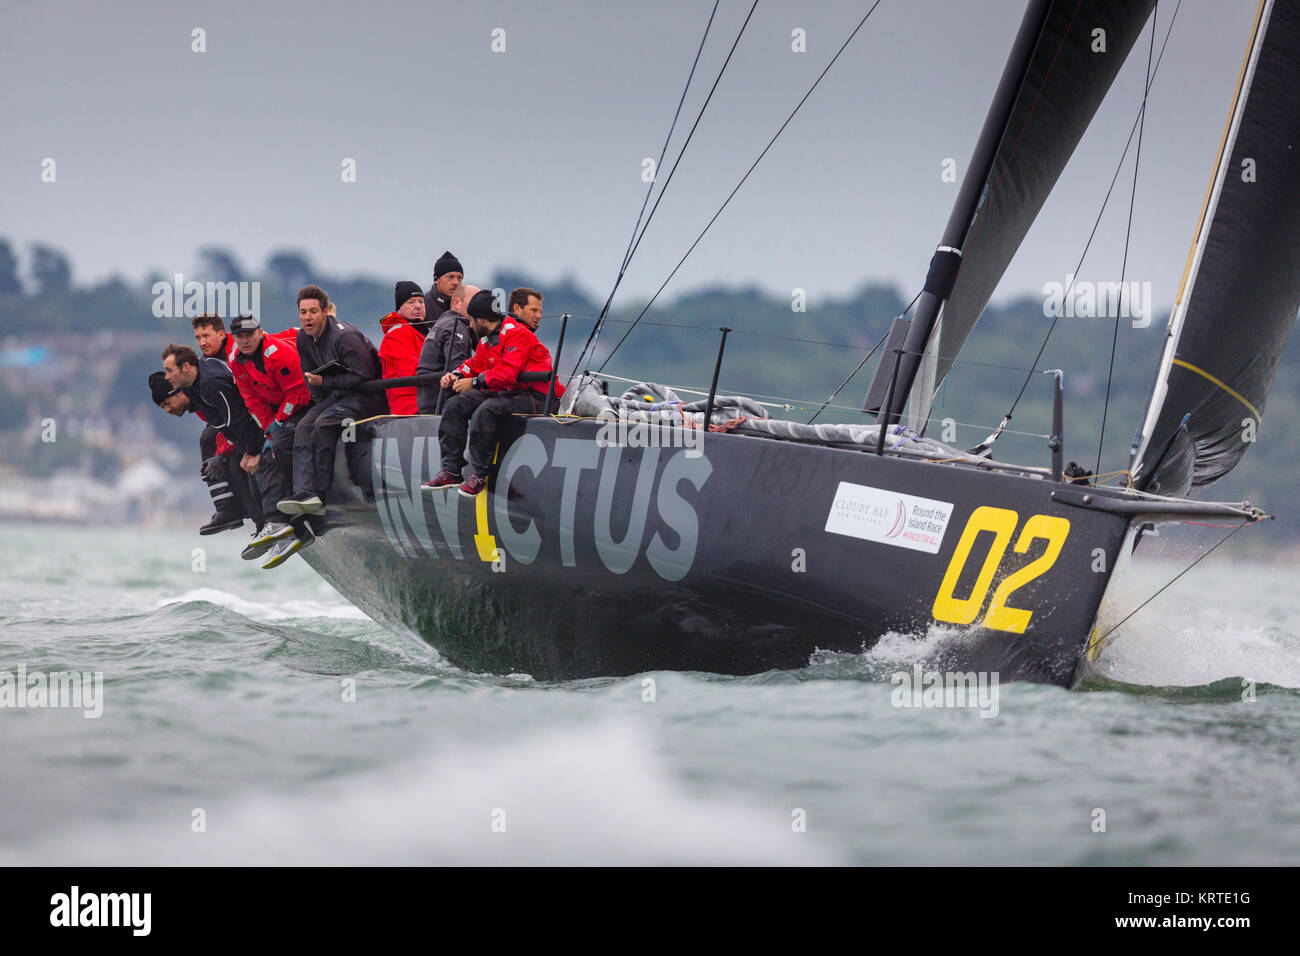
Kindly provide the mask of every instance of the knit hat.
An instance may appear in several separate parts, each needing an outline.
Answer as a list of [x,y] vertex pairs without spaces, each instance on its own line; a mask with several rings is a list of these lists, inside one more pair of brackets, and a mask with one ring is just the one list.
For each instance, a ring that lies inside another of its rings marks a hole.
[[167,381],[165,375],[162,371],[155,371],[149,375],[149,386],[154,404],[161,406],[164,401],[175,392]]
[[438,259],[435,264],[434,271],[434,275],[435,281],[443,275],[452,272],[460,272],[463,276],[464,270],[459,260],[449,251],[445,251]]
[[406,280],[396,282],[395,291],[395,310],[401,308],[407,301],[413,297],[423,297],[423,292],[418,284],[412,281]]
[[492,321],[500,321],[505,317],[495,308],[495,298],[491,290],[483,289],[474,295],[470,300],[467,307],[467,315],[474,318]]

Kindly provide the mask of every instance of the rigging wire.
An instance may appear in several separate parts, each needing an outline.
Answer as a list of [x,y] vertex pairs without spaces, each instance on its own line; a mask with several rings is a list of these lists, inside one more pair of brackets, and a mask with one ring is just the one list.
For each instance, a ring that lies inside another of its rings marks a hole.
[[[1126,158],[1141,119],[1141,112],[1135,119],[1123,152],[1099,212],[1064,295],[1068,296],[1075,282],[1092,243]],[[1064,309],[1058,309],[1036,355],[1029,372],[997,431],[985,443],[991,445],[1009,422],[1037,369],[1038,364],[1060,318]],[[1178,0],[1163,41],[1161,50],[1144,91],[1144,99],[1153,85],[1180,9],[1182,0]]]
[[887,338],[889,330],[885,331],[853,370],[843,381],[839,386],[835,388],[829,396],[805,423],[811,425],[816,419],[830,404],[842,389],[846,387]]
[[601,371],[626,340],[636,326],[722,213],[789,124],[869,18],[882,0],[876,0],[827,64],[809,89],[800,100],[762,151],[673,269],[597,370]]
[[1249,520],[1243,520],[1213,546],[1203,553],[1187,567],[1139,605],[1118,623],[1107,631],[1105,635],[1091,642],[1089,650],[1095,648],[1099,651],[1105,642],[1114,632],[1189,571],[1207,557],[1250,522]]
[[660,169],[702,52],[720,1],[716,0],[707,25],[662,150],[635,226],[614,284],[575,366],[575,371],[587,357],[589,348],[593,358],[605,317],[630,263],[651,221],[722,78],[758,4],[758,0],[754,1],[704,101],[686,138],[672,163],[670,170],[643,225],[641,220],[656,185]]
[[[811,425],[815,420],[830,404],[835,398],[850,382],[883,343],[889,334],[889,327],[886,330],[844,381],[837,387],[810,418],[806,424]],[[921,293],[919,292],[900,314],[899,318],[905,316],[915,304]]]
[[662,188],[657,196],[639,236],[637,236],[628,256],[629,261],[639,248],[650,223],[675,173],[686,150],[723,75],[758,4],[758,0],[754,0],[753,4],[708,94],[683,144],[674,161]]
[[[618,274],[605,303],[600,312],[600,318],[604,317],[608,311],[618,287],[622,280],[635,249],[644,216],[656,183],[657,172],[661,167],[690,87],[719,5],[721,0],[715,0],[712,10],[695,56],[666,137],[655,166],[656,176],[651,178],[631,235]],[[689,135],[678,156],[678,161],[690,140]],[[664,186],[665,190],[669,183],[665,182]],[[709,104],[706,98],[705,107]],[[674,162],[674,172],[676,167],[676,162]],[[663,198],[661,189],[660,198]],[[646,225],[650,224],[647,219]]]
[[[1156,0],[1152,16],[1151,35],[1142,102],[1140,110],[1134,171],[1120,279],[1120,300],[1123,301],[1123,295],[1136,194],[1148,93],[1150,88],[1150,76],[1159,6]],[[1112,345],[1095,468],[1094,473],[1100,473],[1101,462],[1113,377],[1121,310],[1117,308],[1113,330]]]

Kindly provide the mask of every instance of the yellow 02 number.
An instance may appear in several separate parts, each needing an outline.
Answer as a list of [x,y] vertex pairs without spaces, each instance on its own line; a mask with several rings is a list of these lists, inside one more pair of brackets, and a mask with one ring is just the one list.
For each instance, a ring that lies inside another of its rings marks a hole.
[[[978,617],[994,577],[1019,522],[1019,514],[1014,510],[983,506],[973,512],[954,551],[931,611],[936,620],[963,625],[971,624]],[[1043,538],[1049,543],[1040,557],[1003,579],[996,590],[982,624],[987,628],[1024,634],[1033,612],[1008,606],[1007,602],[1012,593],[1050,569],[1058,558],[1070,529],[1070,522],[1064,518],[1046,515],[1032,515],[1025,524],[1015,546],[1016,553],[1025,554],[1033,540]],[[978,535],[984,531],[992,532],[994,537],[970,594],[965,600],[957,598],[954,592]]]

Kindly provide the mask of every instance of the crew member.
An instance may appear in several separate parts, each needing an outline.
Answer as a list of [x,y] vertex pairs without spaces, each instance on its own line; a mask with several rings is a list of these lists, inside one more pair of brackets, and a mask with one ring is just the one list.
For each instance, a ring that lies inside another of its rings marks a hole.
[[380,378],[378,353],[368,338],[354,326],[326,314],[330,304],[327,292],[311,284],[300,289],[297,298],[301,327],[296,334],[297,351],[314,405],[298,422],[293,445],[293,494],[277,503],[278,510],[286,514],[324,514],[324,496],[332,485],[336,447],[346,420],[359,420],[386,413],[387,405],[383,392],[362,392],[357,389],[362,383]]
[[542,314],[542,293],[524,286],[511,291],[508,302],[508,309],[511,315],[524,323],[535,333],[539,325]]
[[[171,387],[184,393],[190,406],[201,418],[218,431],[234,449],[224,457],[228,463],[236,453],[257,453],[262,445],[261,429],[247,410],[228,366],[218,358],[198,357],[192,348],[172,343],[162,353],[164,376]],[[220,481],[222,477],[233,485],[240,483],[256,527],[260,529],[264,523],[260,505],[251,492],[250,479],[236,468],[225,466],[218,475],[216,466],[223,464],[219,456],[216,462],[209,458],[204,465],[204,478],[210,482]]]
[[[451,306],[434,324],[421,351],[417,372],[441,375],[458,366],[472,355],[477,344],[477,338],[472,329],[467,313],[468,302],[479,290],[477,286],[461,284],[452,296]],[[454,393],[450,388],[443,389],[436,385],[417,386],[417,409],[422,414],[437,414]]]
[[451,305],[451,299],[463,281],[464,270],[458,259],[449,251],[445,251],[436,261],[434,269],[434,282],[425,297],[426,307],[426,319],[430,323],[436,322]]
[[295,341],[296,328],[272,335],[265,332],[258,318],[246,315],[231,320],[230,333],[236,346],[231,370],[245,404],[263,430],[265,438],[259,452],[243,455],[240,465],[244,472],[256,475],[263,510],[268,520],[241,557],[252,560],[270,549],[271,553],[263,567],[267,569],[277,567],[312,540],[306,517],[299,515],[286,522],[271,516],[278,516],[277,503],[292,492],[292,451],[296,426],[311,404],[311,397],[302,374]]
[[229,363],[235,345],[227,332],[222,317],[213,311],[195,317],[192,321],[197,348],[203,356],[217,358]]
[[[252,518],[259,527],[262,523],[260,505],[249,504],[257,498],[256,491],[238,470],[226,468],[234,448],[210,425],[205,425],[200,435],[200,450],[203,461],[215,469],[221,482],[234,491],[227,510],[232,512],[219,530],[240,527],[245,517]],[[193,318],[192,325],[197,349],[200,355],[229,363],[233,342],[226,331],[223,319],[217,312],[207,312]],[[200,533],[213,533],[202,529]]]
[[[518,377],[525,372],[552,372],[551,355],[527,326],[496,311],[492,294],[487,289],[476,294],[469,303],[469,318],[480,340],[473,356],[441,379],[442,387],[452,386],[456,394],[443,409],[439,432],[443,470],[423,487],[438,488],[460,483],[460,494],[473,497],[483,491],[495,447],[501,418],[512,413],[535,414],[542,412],[549,386],[547,382],[521,382]],[[468,473],[461,484],[461,472],[464,467],[468,432]],[[563,394],[563,386],[556,382],[556,399]]]
[[[239,493],[245,485],[233,460],[235,450],[218,431],[205,424],[204,433],[211,431],[211,439],[205,442],[201,439],[201,458],[200,474],[208,488],[214,507],[214,515],[198,530],[201,536],[241,527],[248,510],[245,503],[252,497],[245,493],[243,502]],[[184,393],[171,387],[163,371],[155,371],[149,375],[149,385],[153,403],[177,418],[194,411]]]
[[[415,375],[431,324],[425,320],[426,308],[424,295],[417,283],[403,280],[397,283],[395,289],[395,310],[382,319],[383,338],[378,353],[384,378],[397,378]],[[409,415],[417,413],[417,398],[416,387],[389,388],[386,393],[389,409],[392,414]]]

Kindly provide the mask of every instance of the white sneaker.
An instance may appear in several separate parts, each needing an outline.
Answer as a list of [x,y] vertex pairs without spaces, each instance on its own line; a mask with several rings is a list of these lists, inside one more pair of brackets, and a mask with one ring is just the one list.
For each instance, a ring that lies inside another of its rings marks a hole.
[[288,523],[273,521],[268,521],[260,531],[254,531],[252,539],[240,556],[246,560],[252,560],[259,557],[272,547],[278,540],[294,533],[294,529]]
[[262,565],[262,569],[272,569],[281,565],[305,546],[307,542],[293,534],[290,527],[290,535],[280,538],[274,542],[268,558]]

